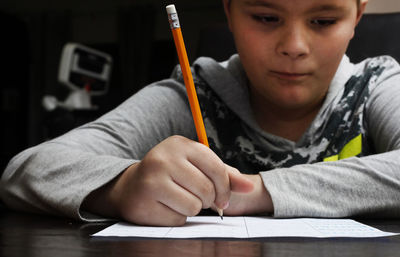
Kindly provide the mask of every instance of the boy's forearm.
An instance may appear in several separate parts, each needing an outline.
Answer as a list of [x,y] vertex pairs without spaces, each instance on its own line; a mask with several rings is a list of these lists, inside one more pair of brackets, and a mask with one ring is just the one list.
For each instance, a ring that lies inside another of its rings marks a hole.
[[274,217],[284,218],[301,217],[317,217],[332,218],[358,216],[369,217],[387,217],[396,218],[400,216],[400,205],[398,199],[400,199],[400,181],[398,175],[400,168],[399,156],[400,150],[357,158],[350,158],[333,162],[324,162],[312,164],[299,165],[292,167],[273,170],[262,173],[263,181],[267,183],[267,187],[274,200]]

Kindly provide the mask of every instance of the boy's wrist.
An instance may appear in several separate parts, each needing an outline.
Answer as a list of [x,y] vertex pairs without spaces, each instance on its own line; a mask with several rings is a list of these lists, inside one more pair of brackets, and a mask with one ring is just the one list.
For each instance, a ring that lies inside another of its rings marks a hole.
[[112,218],[119,218],[120,216],[118,209],[118,200],[119,196],[117,196],[119,190],[118,188],[120,183],[121,178],[126,171],[133,168],[138,163],[134,163],[136,164],[131,165],[118,176],[106,184],[99,188],[91,192],[84,200],[81,205],[81,209],[95,214]]
[[252,181],[254,185],[254,189],[248,193],[237,193],[233,192],[231,196],[230,205],[228,209],[223,212],[229,215],[241,215],[264,214],[273,214],[273,206],[271,198],[269,193],[265,187],[263,183],[262,179],[260,175],[245,175],[248,179]]
[[249,210],[253,214],[259,214],[266,213],[270,214],[273,213],[273,206],[271,197],[263,182],[263,181],[260,175],[249,175],[249,177],[254,183],[254,188],[253,192],[249,193],[251,194],[250,198],[248,202],[250,203]]

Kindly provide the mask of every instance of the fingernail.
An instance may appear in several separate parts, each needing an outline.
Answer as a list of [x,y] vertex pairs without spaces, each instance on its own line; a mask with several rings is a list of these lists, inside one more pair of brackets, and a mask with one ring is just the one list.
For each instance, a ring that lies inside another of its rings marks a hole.
[[227,209],[229,206],[229,201],[227,202],[223,205],[222,209]]

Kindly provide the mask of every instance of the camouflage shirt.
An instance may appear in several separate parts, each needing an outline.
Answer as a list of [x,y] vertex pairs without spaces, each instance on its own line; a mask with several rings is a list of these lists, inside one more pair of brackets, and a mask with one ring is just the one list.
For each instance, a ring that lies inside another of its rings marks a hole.
[[[277,168],[290,167],[299,164],[305,164],[342,159],[354,156],[363,156],[376,153],[366,131],[364,119],[364,110],[371,91],[377,86],[376,82],[386,67],[385,57],[367,63],[363,74],[353,74],[343,86],[343,90],[336,96],[331,106],[325,106],[314,123],[315,130],[309,129],[301,142],[290,149],[279,147],[258,129],[253,129],[254,123],[249,125],[224,101],[207,81],[201,77],[201,71],[196,72],[195,83],[204,120],[210,146],[224,162],[236,167],[242,172],[252,174]],[[236,55],[231,62],[238,60]],[[242,87],[244,96],[246,87]],[[347,56],[343,62],[348,63]],[[276,147],[267,147],[275,144]]]

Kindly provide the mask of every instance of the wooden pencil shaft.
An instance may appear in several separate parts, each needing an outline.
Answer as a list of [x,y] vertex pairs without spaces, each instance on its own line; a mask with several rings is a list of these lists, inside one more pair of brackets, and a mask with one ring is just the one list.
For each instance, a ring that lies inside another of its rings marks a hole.
[[204,124],[198,100],[189,63],[186,50],[183,39],[182,33],[180,28],[176,28],[172,30],[173,38],[177,49],[178,57],[180,64],[189,100],[189,102],[195,125],[196,131],[198,136],[199,142],[209,147],[207,136],[205,130]]

